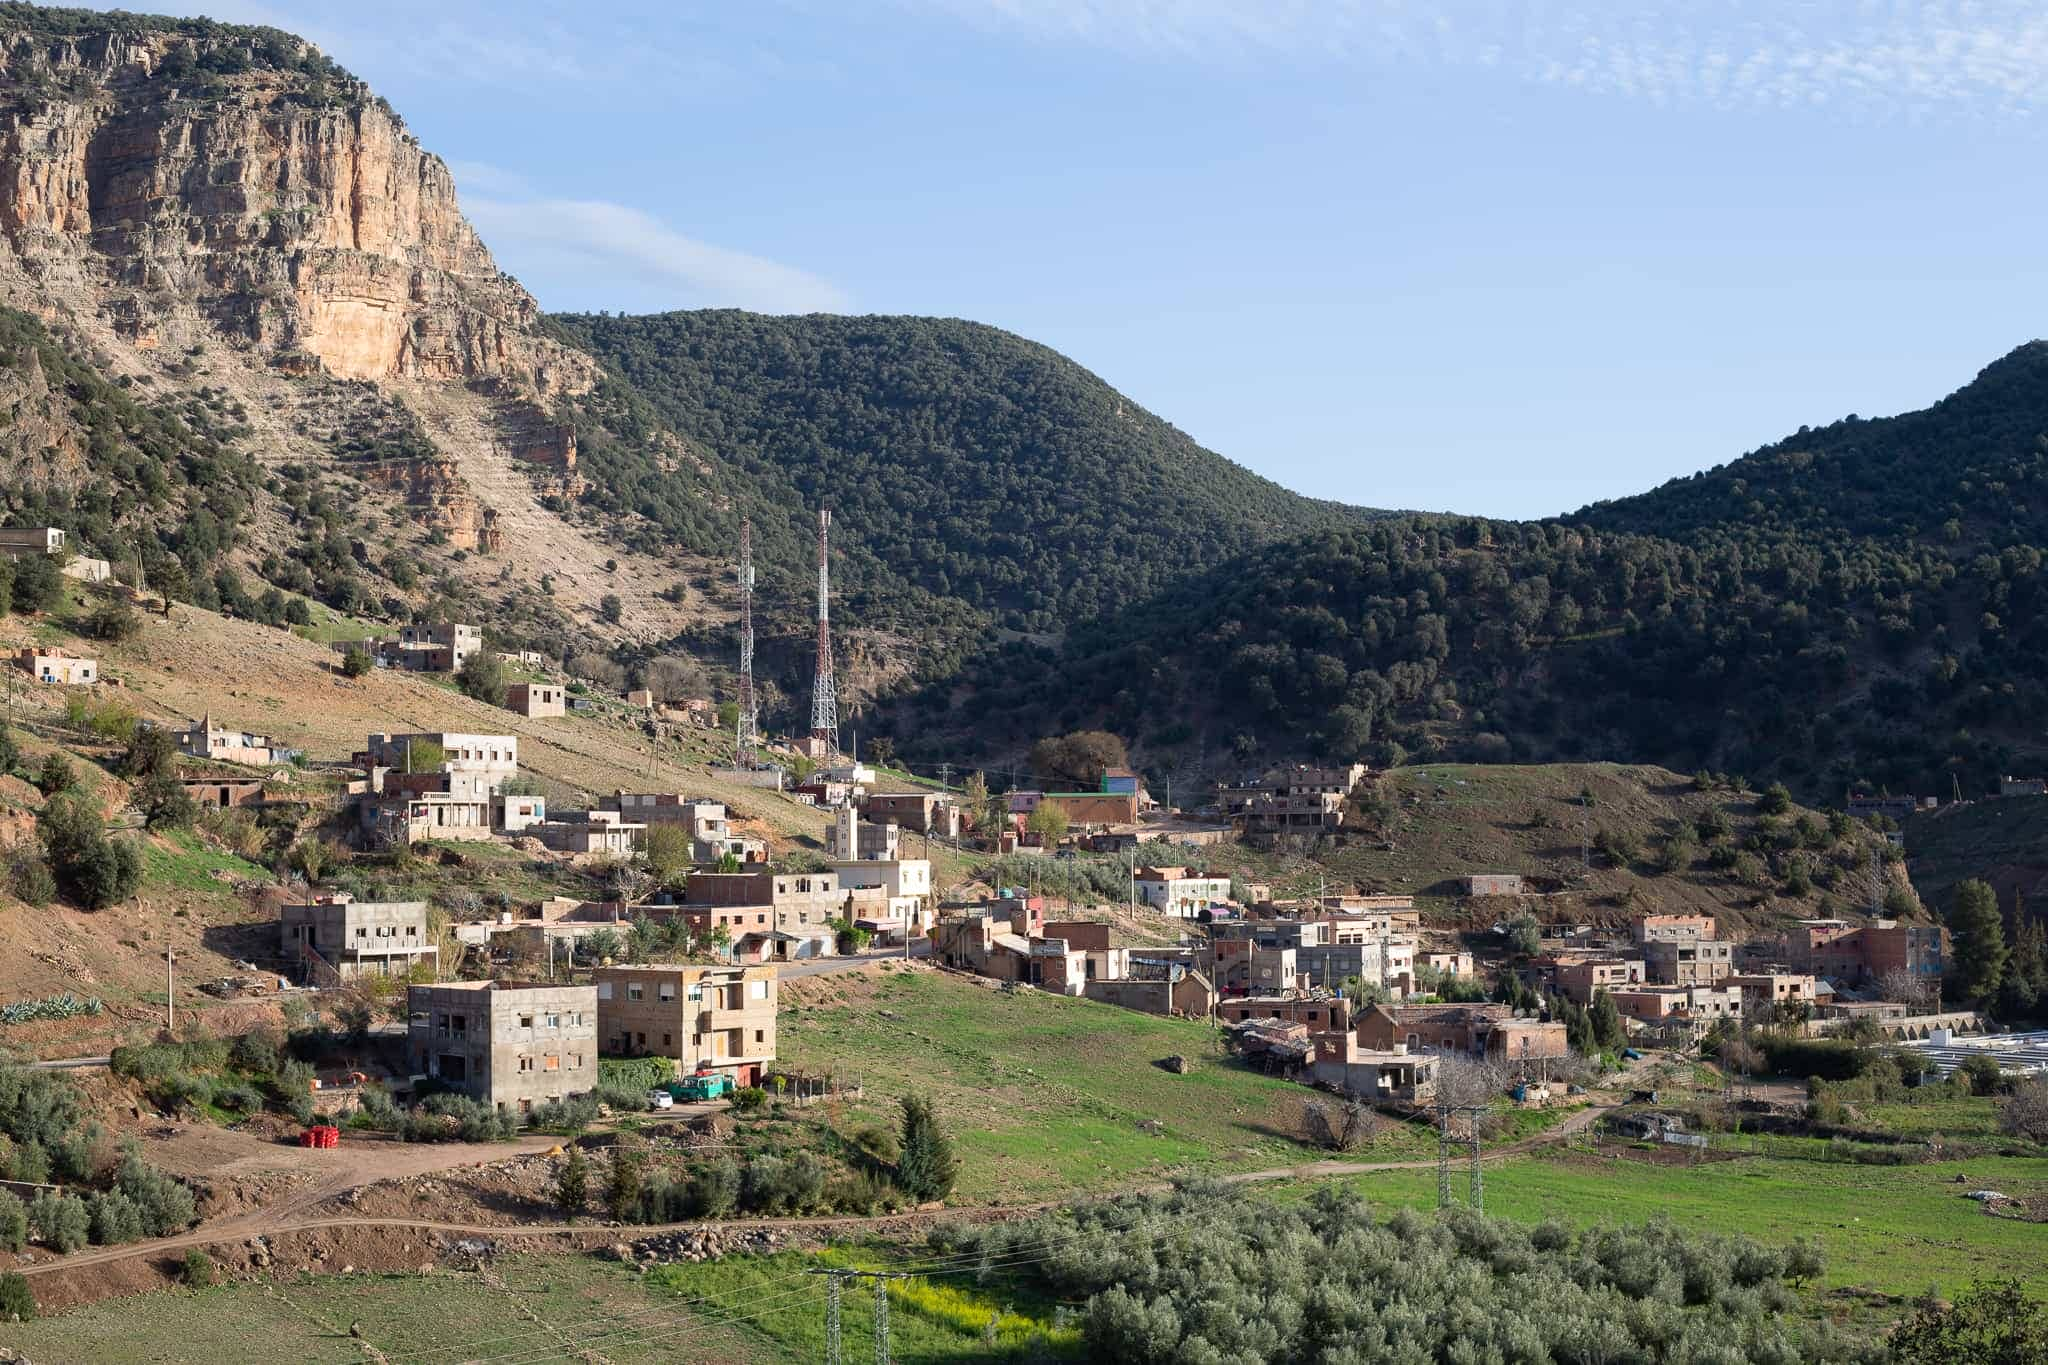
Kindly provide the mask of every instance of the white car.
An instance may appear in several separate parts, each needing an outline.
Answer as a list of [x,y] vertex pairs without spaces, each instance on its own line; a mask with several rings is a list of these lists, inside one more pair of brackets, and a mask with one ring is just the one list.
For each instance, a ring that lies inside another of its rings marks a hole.
[[674,1096],[666,1089],[654,1089],[649,1091],[647,1098],[651,1109],[656,1110],[672,1109],[675,1104]]

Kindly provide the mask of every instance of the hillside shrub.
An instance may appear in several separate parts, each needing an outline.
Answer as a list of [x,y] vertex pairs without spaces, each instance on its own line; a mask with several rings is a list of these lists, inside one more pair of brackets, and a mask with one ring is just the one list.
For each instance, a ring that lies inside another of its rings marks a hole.
[[743,1178],[739,1165],[730,1158],[719,1158],[700,1165],[693,1170],[689,1181],[686,1217],[715,1219],[729,1216],[738,1206]]
[[91,1241],[97,1245],[115,1245],[140,1239],[144,1234],[143,1212],[133,1199],[118,1190],[97,1192],[88,1200]]
[[27,1242],[29,1225],[27,1210],[22,1201],[10,1193],[0,1192],[0,1249],[9,1252],[20,1252]]
[[9,892],[25,903],[40,908],[56,899],[58,892],[55,879],[46,860],[34,846],[25,841],[9,846],[5,855],[5,873]]
[[27,1278],[18,1272],[9,1271],[0,1274],[0,1322],[28,1322],[36,1316],[36,1304]]
[[116,1190],[134,1202],[139,1212],[144,1233],[154,1237],[167,1236],[190,1227],[197,1219],[196,1199],[190,1189],[172,1176],[146,1164],[137,1146],[129,1145],[116,1175]]
[[62,1254],[84,1247],[89,1240],[91,1225],[90,1211],[85,1200],[72,1195],[45,1190],[38,1193],[28,1206],[28,1218],[39,1240],[48,1247]]
[[213,1260],[204,1251],[194,1248],[187,1251],[181,1261],[179,1269],[179,1277],[188,1287],[201,1288],[209,1286],[215,1281],[216,1269]]
[[82,909],[97,910],[127,900],[140,885],[143,869],[140,855],[131,841],[109,839],[100,813],[83,794],[67,794],[49,801],[37,829],[56,885],[63,898]]

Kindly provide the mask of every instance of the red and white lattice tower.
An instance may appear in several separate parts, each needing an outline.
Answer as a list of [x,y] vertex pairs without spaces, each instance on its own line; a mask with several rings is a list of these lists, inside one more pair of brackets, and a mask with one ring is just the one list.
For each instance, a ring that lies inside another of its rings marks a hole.
[[829,510],[820,509],[817,546],[818,586],[817,609],[817,650],[812,727],[811,732],[813,739],[820,742],[827,754],[839,754],[838,713],[829,620],[829,584],[828,539],[831,516]]
[[740,661],[738,707],[735,741],[735,767],[752,770],[758,763],[758,706],[755,688],[753,661],[754,649],[753,605],[754,573],[751,555],[751,521],[746,519],[742,524],[738,572],[740,603]]

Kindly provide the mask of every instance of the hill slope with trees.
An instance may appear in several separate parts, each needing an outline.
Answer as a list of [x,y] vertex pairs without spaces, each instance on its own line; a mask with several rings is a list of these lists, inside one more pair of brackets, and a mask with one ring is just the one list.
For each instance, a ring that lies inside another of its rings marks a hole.
[[2031,664],[2048,646],[2040,551],[2048,536],[2048,346],[2018,350],[1927,411],[1812,430],[1718,470],[1564,519],[1529,524],[1415,515],[1311,533],[1199,573],[1050,647],[1018,640],[990,648],[967,672],[973,686],[927,691],[897,713],[898,729],[961,758],[968,715],[988,756],[1008,752],[1039,734],[1099,724],[1141,741],[1148,766],[1169,769],[1199,755],[1212,774],[1273,750],[1397,762],[1409,755],[1526,762],[1597,756],[1780,778],[1808,795],[1832,795],[1853,784],[1921,791],[1990,785],[2002,770],[2048,760],[2038,722],[2048,690]]
[[[1362,513],[1302,497],[1207,450],[1058,352],[989,326],[950,319],[910,317],[768,316],[719,309],[642,316],[568,315],[554,319],[566,339],[598,356],[677,432],[737,474],[767,558],[804,563],[818,506],[830,506],[848,549],[922,594],[955,601],[1011,630],[1054,633],[1166,588],[1178,578],[1284,535],[1357,522]],[[585,455],[595,487],[646,488],[651,473],[624,443]]]

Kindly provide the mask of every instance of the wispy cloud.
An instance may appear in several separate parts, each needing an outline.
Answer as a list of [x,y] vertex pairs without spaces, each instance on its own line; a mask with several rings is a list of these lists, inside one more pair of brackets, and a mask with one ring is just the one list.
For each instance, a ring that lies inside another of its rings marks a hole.
[[1496,0],[1270,0],[896,0],[908,9],[1053,42],[1088,44],[1151,58],[1236,63],[1281,59],[1380,65],[1422,63],[1500,71],[1528,81],[1662,103],[1737,108],[1829,107],[1862,115],[1943,112],[2030,114],[2048,103],[2048,11],[2032,0],[1699,0],[1692,3],[1523,4]]
[[645,211],[610,201],[530,197],[518,176],[474,163],[456,164],[457,187],[478,186],[486,191],[477,197],[463,196],[463,209],[496,254],[523,276],[536,277],[565,273],[580,278],[608,280],[634,286],[635,307],[655,308],[725,306],[777,313],[846,311],[850,298],[835,285],[802,269],[685,236]]

